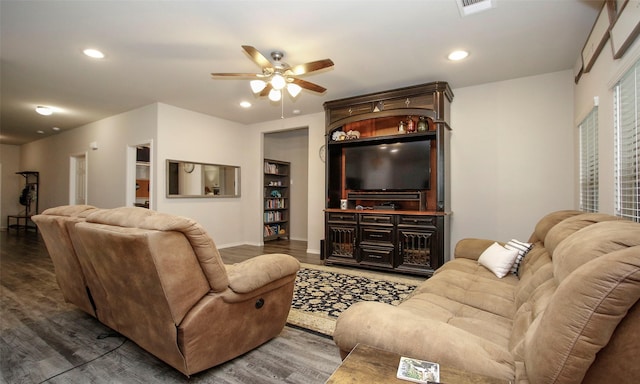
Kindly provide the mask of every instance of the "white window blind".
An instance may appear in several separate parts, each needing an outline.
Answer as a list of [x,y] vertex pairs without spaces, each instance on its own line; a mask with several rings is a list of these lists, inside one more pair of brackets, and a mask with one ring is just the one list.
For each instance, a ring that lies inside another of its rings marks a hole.
[[639,132],[640,96],[640,61],[638,61],[621,79],[614,89],[615,168],[614,173],[615,181],[616,215],[635,221],[640,223],[640,136]]
[[598,172],[599,168],[598,155],[598,110],[596,106],[579,126],[580,149],[579,153],[580,157],[580,210],[587,212],[598,212],[599,206],[599,178]]

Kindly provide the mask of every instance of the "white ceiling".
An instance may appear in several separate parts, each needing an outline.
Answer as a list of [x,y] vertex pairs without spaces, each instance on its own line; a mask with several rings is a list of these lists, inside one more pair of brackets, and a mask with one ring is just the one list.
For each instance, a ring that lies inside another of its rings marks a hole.
[[[19,1],[2,0],[0,4],[1,112],[0,143],[19,144],[55,134],[52,127],[59,127],[62,131],[155,102],[160,102],[246,124],[279,119],[282,105],[253,95],[246,80],[212,80],[210,72],[259,72],[259,67],[241,50],[241,45],[253,45],[266,57],[274,50],[285,51],[284,62],[294,65],[325,58],[333,59],[335,67],[303,77],[328,89],[324,95],[303,91],[296,99],[284,98],[284,116],[321,112],[325,101],[438,80],[445,81],[456,88],[573,68],[602,4],[602,0],[497,0],[495,9],[462,18],[455,0],[316,1]],[[82,50],[89,46],[105,51],[106,59],[97,62],[82,55]],[[454,63],[445,58],[453,49],[467,49],[471,54],[465,61]],[[44,118],[33,111],[36,105],[50,105],[60,109],[59,113]],[[244,99],[254,106],[243,110],[238,103]]]

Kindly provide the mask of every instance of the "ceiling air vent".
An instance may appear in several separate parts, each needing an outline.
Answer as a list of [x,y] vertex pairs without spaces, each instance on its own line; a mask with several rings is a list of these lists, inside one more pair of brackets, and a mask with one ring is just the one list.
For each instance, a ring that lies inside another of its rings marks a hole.
[[490,9],[495,8],[497,0],[456,0],[461,16],[463,17]]

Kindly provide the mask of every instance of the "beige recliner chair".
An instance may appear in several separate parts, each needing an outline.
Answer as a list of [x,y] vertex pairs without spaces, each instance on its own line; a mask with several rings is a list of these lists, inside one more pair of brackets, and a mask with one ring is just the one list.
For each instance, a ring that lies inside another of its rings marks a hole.
[[190,219],[133,207],[97,210],[86,217],[86,221],[72,225],[76,236],[75,249],[79,258],[86,260],[91,265],[97,283],[104,293],[105,305],[109,314],[106,324],[187,376],[222,363],[247,352],[278,335],[284,327],[291,305],[295,277],[300,264],[294,257],[282,254],[262,255],[231,266],[224,265],[214,243],[202,226]]
[[63,206],[47,209],[41,214],[32,216],[32,219],[39,229],[53,263],[58,284],[66,301],[75,305],[92,316],[96,317],[95,307],[87,281],[81,263],[77,256],[67,225],[76,223],[84,220],[88,214],[98,209],[88,205],[75,205],[73,206]]

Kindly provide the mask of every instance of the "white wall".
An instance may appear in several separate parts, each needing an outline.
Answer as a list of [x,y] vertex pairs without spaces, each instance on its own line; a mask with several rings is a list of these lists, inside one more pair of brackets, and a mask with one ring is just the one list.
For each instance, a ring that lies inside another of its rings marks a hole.
[[545,214],[558,209],[572,209],[576,206],[573,191],[574,179],[573,126],[573,78],[570,70],[542,75],[455,89],[452,105],[451,169],[452,215],[451,243],[452,249],[458,240],[467,237],[476,237],[507,241],[513,238],[527,240],[538,220]]
[[264,134],[264,154],[265,158],[291,162],[290,173],[291,184],[289,193],[290,199],[289,213],[290,229],[290,238],[294,240],[306,241],[308,234],[307,228],[308,220],[307,216],[308,196],[308,158],[309,150],[308,145],[309,137],[307,128]]
[[[154,139],[157,116],[156,105],[150,105],[132,111],[109,117],[99,121],[46,138],[25,144],[21,148],[20,168],[40,171],[39,210],[69,204],[70,160],[71,155],[87,152],[87,204],[103,208],[110,208],[126,205],[126,180],[127,172],[126,155],[128,147],[133,144]],[[97,150],[89,149],[90,142],[95,142],[99,145]]]
[[[69,155],[88,151],[89,182],[88,203],[107,208],[125,205],[126,146],[153,140],[154,183],[152,194],[156,210],[194,218],[203,225],[220,247],[242,244],[260,245],[262,241],[262,169],[264,134],[302,128],[308,128],[308,180],[307,229],[308,253],[320,253],[320,240],[324,238],[325,168],[317,153],[325,139],[324,112],[271,121],[247,126],[164,104],[155,104],[102,120],[52,137],[21,146],[21,168],[41,171],[41,209],[68,203]],[[538,219],[552,210],[575,207],[573,83],[571,70],[543,75],[456,89],[452,109],[451,172],[452,206],[452,248],[459,239],[470,236],[506,240],[512,238],[527,239]],[[166,198],[166,159],[241,166],[241,198]],[[93,151],[87,148],[96,140],[100,149]]]
[[[259,166],[257,171],[262,172],[262,163],[264,143],[264,133],[295,129],[304,127],[308,128],[308,195],[307,218],[307,252],[320,254],[320,240],[324,238],[325,177],[325,164],[320,159],[318,155],[320,147],[325,144],[325,128],[324,113],[316,113],[251,125],[249,128],[257,135],[258,147],[250,162]],[[255,205],[252,200],[248,213],[251,217],[245,217],[247,221],[256,216],[253,212],[262,210],[261,199],[255,199]],[[256,226],[255,229],[249,227],[248,239],[262,239],[262,226]],[[259,221],[262,217],[257,215]]]
[[[253,215],[246,211],[252,206],[248,202],[256,196],[261,197],[260,183],[254,180],[260,176],[254,168],[263,169],[250,162],[258,147],[254,136],[246,126],[203,114],[190,111],[165,104],[158,104],[158,113],[157,140],[155,144],[156,167],[155,171],[156,210],[192,218],[202,225],[220,248],[252,242],[257,245],[258,240],[246,238],[245,227],[252,226],[258,230],[262,228],[261,223],[262,213],[253,210]],[[241,166],[241,198],[166,198],[166,163],[166,159],[215,164]],[[247,221],[245,217],[251,217],[253,221]]]
[[15,215],[23,213],[25,207],[19,204],[19,197],[26,181],[22,175],[16,175],[16,172],[23,171],[19,166],[20,154],[20,146],[4,144],[0,146],[0,214],[0,229],[6,229],[7,215]]
[[[615,84],[622,76],[640,57],[640,39],[636,39],[635,43],[630,47],[623,57],[617,60],[613,59],[612,50],[609,39],[589,73],[583,74],[575,88],[575,105],[574,126],[578,126],[594,106],[594,97],[599,97],[598,116],[599,203],[599,211],[604,213],[615,214],[614,199],[614,129],[613,94],[612,89]],[[575,161],[576,165],[575,193],[577,202],[579,202],[579,153],[577,149],[579,142],[576,129],[575,145],[576,151]]]

